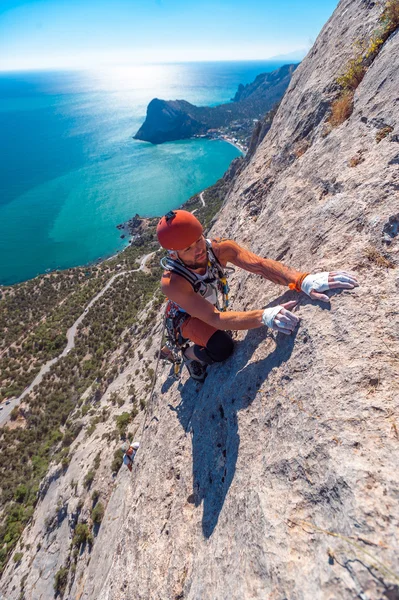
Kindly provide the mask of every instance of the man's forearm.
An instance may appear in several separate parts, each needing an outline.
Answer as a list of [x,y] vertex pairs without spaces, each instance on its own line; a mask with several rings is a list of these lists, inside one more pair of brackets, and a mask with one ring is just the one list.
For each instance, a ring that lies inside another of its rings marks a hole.
[[247,330],[257,328],[263,326],[262,320],[263,310],[254,310],[246,312],[215,312],[212,317],[212,322],[208,323],[219,330]]
[[279,262],[271,259],[264,258],[260,260],[259,274],[265,278],[275,283],[288,286],[289,284],[293,284],[301,277],[302,273]]
[[234,242],[229,241],[226,253],[226,259],[235,265],[245,270],[261,276],[275,283],[283,285],[295,284],[301,277],[302,273],[277,261],[270,259],[261,257],[246,249],[239,246]]

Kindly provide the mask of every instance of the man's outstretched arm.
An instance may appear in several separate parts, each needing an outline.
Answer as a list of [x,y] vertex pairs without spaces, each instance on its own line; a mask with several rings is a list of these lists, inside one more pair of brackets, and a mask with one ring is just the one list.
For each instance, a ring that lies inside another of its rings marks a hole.
[[275,283],[287,286],[291,284],[295,285],[300,279],[305,277],[307,273],[300,272],[277,261],[267,258],[263,258],[244,248],[232,240],[223,240],[215,244],[215,252],[220,262],[225,265],[229,262],[245,270],[259,275]]
[[258,274],[275,283],[286,285],[299,292],[302,291],[315,300],[320,300],[324,302],[330,302],[329,297],[321,292],[331,289],[353,289],[359,285],[355,277],[351,274],[344,271],[335,271],[318,273],[314,274],[297,271],[277,261],[260,257],[240,246],[235,242],[231,240],[223,240],[214,244],[215,253],[220,262],[225,265],[229,262],[242,268],[247,271]]

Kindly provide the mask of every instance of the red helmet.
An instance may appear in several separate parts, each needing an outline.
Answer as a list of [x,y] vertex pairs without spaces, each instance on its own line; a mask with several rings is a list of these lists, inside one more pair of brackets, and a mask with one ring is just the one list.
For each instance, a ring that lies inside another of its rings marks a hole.
[[157,234],[159,242],[164,249],[175,250],[182,250],[192,244],[200,237],[203,232],[203,227],[196,217],[190,212],[183,210],[177,210],[169,212],[164,216],[160,220],[157,227]]

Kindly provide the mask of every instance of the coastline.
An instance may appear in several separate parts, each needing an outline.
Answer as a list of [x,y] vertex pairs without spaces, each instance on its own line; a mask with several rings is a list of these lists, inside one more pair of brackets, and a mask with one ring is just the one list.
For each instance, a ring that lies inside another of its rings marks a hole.
[[216,139],[221,139],[226,142],[232,145],[240,151],[243,156],[245,156],[248,150],[247,148],[243,146],[238,142],[236,142],[229,138],[225,137],[221,137]]
[[[130,238],[126,246],[122,248],[110,256],[102,258],[98,258],[90,263],[80,266],[86,267],[108,262],[116,258],[124,252],[128,248],[134,246],[135,238],[138,234],[142,233],[141,226],[142,223],[147,223],[154,219],[158,220],[161,215],[157,217],[143,217],[138,214],[115,227],[120,231],[122,231]],[[220,133],[217,137],[206,135],[198,136],[194,136],[190,139],[197,139],[199,138],[213,140],[219,140],[227,143],[234,147],[240,152],[242,157],[245,157],[248,150],[246,147],[233,139]],[[214,186],[213,185],[205,188],[175,208],[182,208],[186,207],[189,210],[190,201],[197,196],[200,198],[203,193]],[[227,169],[225,175],[228,171],[229,169]]]
[[[57,230],[53,237],[46,237],[47,221],[43,221],[43,228],[33,225],[42,222],[40,212],[36,210],[34,223],[26,217],[30,196],[36,188],[21,197],[21,206],[11,203],[7,204],[7,212],[2,205],[0,212],[3,218],[0,230],[8,233],[3,238],[4,260],[1,265],[0,276],[1,289],[33,279],[39,275],[80,266],[89,266],[97,263],[99,257],[108,258],[116,254],[126,246],[115,235],[114,225],[138,211],[143,214],[148,206],[154,215],[158,203],[161,214],[168,211],[167,198],[172,207],[176,207],[192,196],[199,189],[204,189],[222,177],[239,151],[229,146],[217,147],[205,139],[196,144],[188,140],[184,145],[156,150],[131,143],[131,157],[127,159],[123,153],[115,165],[115,184],[111,174],[110,161],[105,161],[104,174],[97,178],[97,167],[93,166],[93,172],[88,167],[87,176],[80,184],[73,171],[65,176],[71,191],[67,198],[60,197],[59,205],[63,207],[57,220]],[[82,207],[82,218],[77,229],[84,237],[84,244],[76,244],[74,234],[74,214],[79,196],[85,189],[91,200]],[[41,201],[46,210],[57,212],[56,204],[50,202],[45,193],[53,184],[43,183],[44,189]],[[125,159],[132,162],[134,173],[139,173],[131,185],[127,170],[122,166]],[[94,208],[98,204],[109,205],[108,224],[101,216],[102,212]],[[27,243],[31,249],[28,261],[22,248]],[[134,159],[136,151],[142,158],[142,163]],[[160,178],[151,181],[149,177],[155,173]],[[127,198],[131,205],[125,214]],[[16,242],[19,236],[24,242]],[[162,202],[167,206],[162,211]],[[13,230],[21,232],[13,235]]]
[[122,253],[129,247],[131,246],[131,241],[129,241],[127,245],[125,247],[118,251],[114,254],[108,257],[102,259],[94,264],[98,264],[101,262],[106,262],[116,258],[117,257]]
[[235,139],[227,136],[221,132],[216,133],[218,134],[207,134],[195,135],[190,139],[200,139],[219,140],[228,143],[233,146],[241,152],[242,156],[245,156],[248,150],[248,148]]
[[[114,139],[113,134],[109,136],[105,127],[101,138],[104,144],[101,151],[91,136],[95,120],[82,99],[77,102],[82,109],[76,112],[72,112],[62,127],[74,127],[74,118],[80,128],[84,140],[89,144],[92,154],[92,160],[87,163],[83,159],[80,165],[80,143],[77,142],[78,138],[72,137],[73,143],[66,153],[63,145],[57,145],[59,139],[58,130],[52,121],[53,114],[50,110],[46,124],[46,131],[51,140],[51,144],[41,144],[39,138],[35,142],[33,157],[43,159],[43,164],[52,163],[47,160],[51,148],[58,148],[60,159],[65,156],[65,172],[62,170],[63,186],[69,190],[67,199],[63,200],[59,194],[59,205],[64,207],[57,218],[57,234],[46,237],[44,228],[42,233],[40,227],[34,226],[26,216],[24,210],[29,211],[29,199],[39,197],[41,204],[56,214],[58,209],[51,199],[53,192],[53,185],[57,185],[57,172],[40,182],[40,194],[36,191],[35,182],[29,179],[31,171],[35,174],[34,165],[27,161],[24,167],[23,185],[21,182],[21,204],[15,205],[17,210],[11,209],[5,215],[3,222],[12,233],[15,226],[16,235],[10,236],[12,243],[6,243],[7,259],[2,266],[0,285],[1,289],[20,284],[33,279],[39,276],[76,267],[87,267],[98,264],[100,256],[102,261],[108,261],[118,257],[129,244],[118,247],[119,241],[109,240],[105,243],[97,242],[94,236],[90,236],[90,242],[88,251],[73,250],[70,261],[68,245],[72,239],[73,248],[78,248],[81,244],[75,244],[71,232],[73,228],[69,226],[72,217],[73,222],[74,207],[79,205],[79,196],[86,188],[90,193],[90,198],[99,198],[92,201],[93,207],[104,198],[108,202],[107,198],[113,194],[112,182],[120,183],[122,189],[126,189],[126,184],[135,183],[130,187],[134,192],[138,191],[135,197],[146,199],[147,190],[152,190],[151,180],[147,182],[139,177],[130,177],[129,172],[125,167],[125,161],[130,160],[130,152],[133,166],[139,162],[134,160],[136,153],[143,153],[143,160],[149,161],[156,156],[156,152],[151,153],[144,144],[131,145],[127,143],[122,145],[115,141],[120,138],[128,140],[137,124],[137,129],[142,120],[142,109],[138,110],[135,104],[131,109],[134,124],[126,129],[123,110],[121,109],[119,127],[119,115],[115,122],[118,134]],[[186,70],[182,82],[182,93],[180,97],[184,97],[187,74],[195,78],[187,80],[194,88],[198,94],[198,104],[206,107],[211,99],[213,106],[219,106],[224,103],[231,103],[232,91],[227,94],[226,90],[232,90],[242,76],[246,78],[243,84],[247,85],[263,72],[270,72],[285,65],[285,61],[273,63],[259,61],[251,62],[234,61],[227,64],[222,64],[215,70],[206,64],[197,72],[197,64],[192,72]],[[237,123],[231,128],[220,127],[218,133],[215,129],[215,136],[208,134],[204,128],[204,142],[214,139],[219,139],[226,142],[231,146],[230,151],[226,146],[222,149],[216,149],[216,158],[208,161],[213,170],[216,161],[223,155],[227,156],[226,161],[230,163],[232,154],[238,157],[245,156],[249,140],[245,137],[253,119],[236,118],[246,126],[239,128]],[[57,80],[57,89],[74,89],[80,79],[70,78],[67,72]],[[102,117],[107,118],[107,96],[103,91],[99,93],[98,106]],[[29,262],[20,250],[21,244],[13,242],[20,235],[26,244],[31,240]],[[148,82],[151,84],[145,94],[146,99],[149,93],[155,97],[158,91],[158,84],[156,80]],[[83,170],[81,176],[76,169],[69,169],[69,161],[73,160]],[[87,232],[96,228],[96,221],[87,219]],[[82,206],[82,216],[88,214],[91,205],[89,201]],[[192,187],[185,196],[185,190],[176,203],[184,202],[184,195],[187,199],[192,194]],[[223,163],[221,168],[214,180],[222,176],[223,170],[227,171],[230,166]],[[167,179],[168,170],[156,169],[156,173]],[[197,177],[198,173],[194,173],[193,177],[189,181],[199,181],[200,186],[208,184],[208,180],[202,184]],[[35,217],[38,224],[42,223],[40,211],[35,211]],[[27,121],[21,120],[21,132],[30,123],[27,116]],[[115,193],[115,205],[124,195]],[[172,77],[170,90],[167,97],[173,97],[169,96],[175,88]],[[24,96],[24,88],[21,88],[21,96],[29,103],[29,97]],[[60,95],[54,94],[54,104],[56,107]],[[35,98],[40,98],[40,88],[35,89]],[[101,164],[101,177],[97,177],[97,168]],[[201,153],[194,153],[196,163]],[[112,161],[105,160],[109,155],[114,157]],[[36,76],[32,74],[28,76],[34,81]],[[183,188],[176,185],[176,192]],[[9,129],[10,136],[16,135]],[[153,201],[153,194],[149,194],[151,201]],[[22,189],[26,182],[26,192]],[[97,224],[102,225],[101,218]],[[176,67],[178,74],[181,68]],[[175,171],[172,167],[172,177]],[[10,170],[10,181],[12,182],[11,172]],[[95,211],[94,215],[101,213]],[[110,253],[106,251],[108,246]],[[9,239],[3,236],[4,240]]]
[[[135,246],[135,231],[129,228],[129,223],[134,220],[134,216],[132,218],[116,227],[125,234],[128,239],[122,247],[109,255],[104,255],[87,262],[70,267],[60,268],[61,267],[50,268],[27,279],[8,284],[4,283],[0,283],[0,288],[10,288],[16,285],[20,285],[33,280],[38,279],[44,276],[49,276],[53,273],[61,272],[71,269],[82,269],[86,268],[97,267],[102,264],[106,264],[122,256],[124,252],[130,248]],[[239,151],[241,156],[245,156],[245,149],[238,143],[229,137],[220,133],[217,137],[206,135],[200,137],[210,140],[220,140],[228,143]],[[186,204],[190,204],[190,200],[196,196],[200,197],[200,194],[213,187],[213,185],[206,187],[186,200],[183,204],[173,207],[176,208],[184,207]],[[143,217],[136,215],[141,223],[150,221],[155,217]],[[231,161],[225,173],[227,173],[231,165]],[[196,136],[190,139],[196,139]],[[159,216],[154,218],[159,219]]]

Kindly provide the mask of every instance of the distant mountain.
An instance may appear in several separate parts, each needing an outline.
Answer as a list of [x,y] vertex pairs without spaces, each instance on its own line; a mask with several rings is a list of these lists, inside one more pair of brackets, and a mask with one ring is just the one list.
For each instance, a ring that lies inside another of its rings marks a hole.
[[272,57],[267,60],[271,61],[278,61],[301,62],[307,54],[308,53],[308,49],[304,48],[297,50],[290,53],[278,55]]
[[138,139],[156,144],[174,140],[186,139],[196,135],[206,134],[210,129],[217,129],[221,127],[227,127],[235,121],[245,119],[260,119],[282,98],[289,84],[292,75],[298,64],[288,64],[271,73],[266,73],[258,76],[252,83],[245,86],[241,84],[232,102],[214,107],[198,107],[184,100],[178,100],[168,101],[155,98],[148,104],[146,120],[134,137]]
[[298,65],[290,64],[282,67],[270,73],[265,73],[258,75],[252,83],[246,85],[240,84],[236,93],[232,100],[235,102],[241,102],[248,99],[255,107],[257,103],[270,102],[274,103],[280,100],[286,89],[293,72]]

